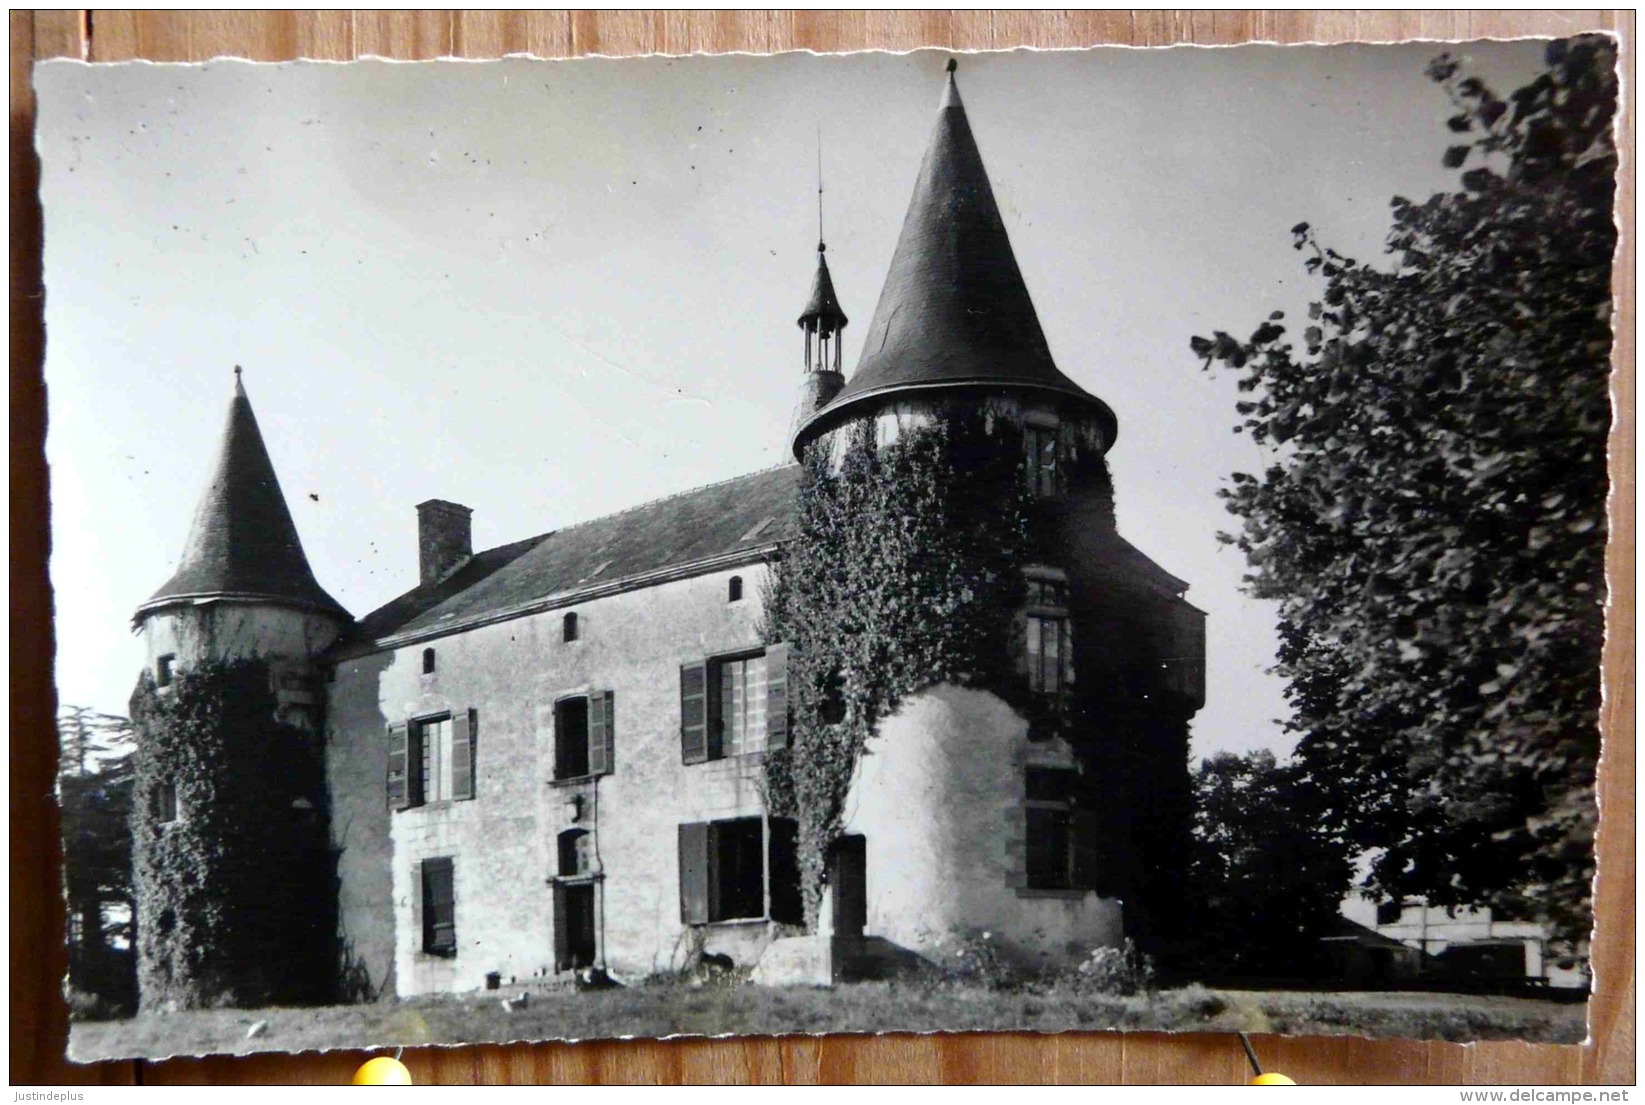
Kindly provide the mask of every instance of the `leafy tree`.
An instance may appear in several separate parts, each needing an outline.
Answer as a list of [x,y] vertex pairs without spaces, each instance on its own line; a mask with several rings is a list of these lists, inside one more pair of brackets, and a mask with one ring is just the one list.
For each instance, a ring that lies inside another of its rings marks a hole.
[[1320,940],[1336,917],[1353,878],[1347,851],[1320,821],[1321,795],[1298,763],[1279,763],[1272,752],[1264,750],[1242,756],[1223,752],[1203,761],[1195,777],[1195,808],[1190,883],[1199,942],[1196,957],[1200,971],[1216,975],[1293,975],[1304,974],[1322,952]]
[[60,755],[59,796],[63,836],[66,902],[75,939],[69,941],[69,977],[75,992],[93,999],[93,1006],[105,1012],[132,1011],[135,1006],[135,981],[130,816],[133,784],[132,727],[128,719],[66,704],[59,714]]
[[1456,104],[1444,166],[1460,171],[1456,188],[1419,203],[1395,196],[1384,265],[1362,264],[1321,244],[1306,223],[1293,228],[1295,246],[1323,285],[1298,348],[1276,312],[1242,342],[1223,332],[1191,341],[1196,356],[1240,374],[1242,431],[1272,448],[1273,462],[1260,476],[1237,472],[1222,493],[1244,528],[1232,541],[1248,556],[1250,591],[1280,603],[1280,671],[1287,677],[1301,767],[1328,797],[1327,821],[1345,843],[1376,851],[1369,886],[1390,896],[1423,895],[1436,904],[1480,904],[1557,923],[1567,935],[1587,929],[1589,918],[1603,598],[1614,178],[1615,46],[1608,38],[1586,37],[1549,44],[1544,73],[1503,100],[1444,54],[1427,71]]

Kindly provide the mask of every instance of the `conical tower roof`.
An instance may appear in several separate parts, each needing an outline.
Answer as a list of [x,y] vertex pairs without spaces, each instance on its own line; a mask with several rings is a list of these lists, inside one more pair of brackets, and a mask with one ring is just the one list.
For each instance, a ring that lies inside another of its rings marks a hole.
[[823,328],[822,323],[829,324],[826,328],[836,331],[843,328],[849,321],[838,301],[826,259],[826,246],[819,241],[818,250],[818,263],[809,299],[797,323],[812,330]]
[[214,472],[197,507],[181,563],[173,576],[138,611],[138,617],[168,605],[215,599],[258,601],[328,612],[345,619],[350,615],[315,581],[254,415],[236,368],[235,388]]
[[1055,365],[1019,268],[955,82],[951,63],[946,88],[889,270],[855,372],[837,397],[798,430],[795,447],[847,409],[888,393],[917,389],[968,387],[1002,387],[1053,392],[1087,403],[1105,423],[1109,442],[1117,426],[1111,408],[1064,375]]

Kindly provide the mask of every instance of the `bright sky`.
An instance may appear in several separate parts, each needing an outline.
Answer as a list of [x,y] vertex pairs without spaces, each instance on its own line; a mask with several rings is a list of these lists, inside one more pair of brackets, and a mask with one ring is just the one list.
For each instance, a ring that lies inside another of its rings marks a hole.
[[[399,64],[41,65],[37,70],[45,216],[53,575],[61,700],[121,713],[143,659],[129,616],[173,571],[211,463],[239,363],[316,576],[356,616],[408,589],[417,579],[414,503],[436,496],[473,506],[476,545],[485,548],[784,461],[802,361],[797,316],[813,273],[817,128],[824,144],[830,265],[847,314],[846,364],[855,364],[935,114],[948,53]],[[1058,366],[1117,410],[1121,432],[1111,457],[1121,532],[1191,587],[1189,599],[1208,612],[1208,704],[1194,723],[1195,751],[1287,748],[1271,609],[1240,594],[1241,556],[1214,539],[1234,523],[1215,496],[1230,471],[1259,469],[1265,458],[1233,425],[1234,382],[1205,375],[1187,348],[1190,336],[1219,328],[1247,334],[1276,307],[1296,316],[1310,291],[1287,228],[1307,219],[1338,249],[1365,259],[1378,253],[1392,194],[1421,198],[1446,185],[1447,99],[1421,72],[1440,44],[1402,46],[1132,50],[964,55],[958,81],[1017,254]],[[1540,43],[1472,43],[1463,51],[1501,94],[1536,72]]]

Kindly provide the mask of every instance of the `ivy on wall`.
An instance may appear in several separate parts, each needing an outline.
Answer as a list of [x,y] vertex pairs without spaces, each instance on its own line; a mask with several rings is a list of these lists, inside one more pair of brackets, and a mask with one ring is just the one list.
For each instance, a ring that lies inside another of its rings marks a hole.
[[331,1000],[335,989],[336,878],[328,837],[326,793],[318,735],[279,722],[269,664],[261,659],[202,663],[180,670],[163,690],[147,672],[140,679],[131,702],[137,745],[132,823],[140,1006],[142,1010],[305,1003]]
[[788,748],[767,754],[764,779],[768,811],[798,821],[798,855],[806,928],[815,931],[829,846],[840,833],[844,805],[857,762],[878,724],[909,694],[940,683],[989,688],[1018,705],[1030,700],[1015,664],[1014,623],[1024,599],[1023,566],[1035,561],[1034,504],[1022,474],[1021,426],[971,406],[940,409],[930,423],[906,431],[892,444],[876,445],[872,420],[838,431],[851,435],[837,471],[830,471],[827,442],[813,442],[804,453],[796,536],[774,568],[766,598],[766,640],[790,643],[789,686],[794,715]]

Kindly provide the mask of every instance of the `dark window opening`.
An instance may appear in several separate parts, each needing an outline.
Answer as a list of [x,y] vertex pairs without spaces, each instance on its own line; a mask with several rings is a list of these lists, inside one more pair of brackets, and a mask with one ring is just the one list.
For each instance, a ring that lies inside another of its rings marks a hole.
[[728,589],[728,602],[734,602],[740,601],[743,597],[743,579],[739,576],[734,576],[729,580]]
[[555,704],[555,778],[559,780],[584,777],[590,773],[589,745],[589,701],[586,696],[563,699]]
[[575,611],[564,615],[562,627],[563,642],[573,642],[579,640],[579,626],[578,615]]
[[587,875],[592,872],[592,838],[588,831],[581,829],[570,829],[558,835],[558,875],[563,878],[569,878]]
[[174,674],[175,654],[167,654],[159,656],[156,663],[156,683],[158,687],[167,687],[173,682]]
[[160,824],[168,824],[178,820],[179,804],[176,785],[171,782],[161,782],[154,792],[152,811],[154,819]]
[[597,952],[597,935],[595,917],[595,888],[591,883],[569,885],[557,884],[554,889],[555,929],[555,970],[577,970],[595,965]]
[[1026,886],[1031,889],[1056,890],[1072,889],[1079,885],[1076,852],[1074,808],[1079,775],[1073,770],[1050,768],[1028,768],[1025,775],[1026,821]]
[[819,720],[824,724],[837,724],[844,721],[846,714],[846,706],[844,694],[844,677],[839,671],[835,670],[828,677],[825,683],[823,697],[818,708]]
[[711,920],[715,921],[764,917],[765,913],[764,886],[763,827],[759,817],[717,823],[711,853]]
[[454,875],[452,858],[423,860],[422,869],[422,888],[423,952],[432,955],[450,957],[456,954],[454,903]]
[[434,648],[428,648],[422,651],[422,670],[423,674],[430,674],[436,672],[436,654]]

